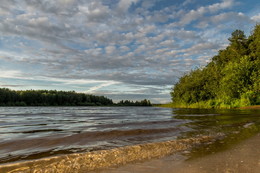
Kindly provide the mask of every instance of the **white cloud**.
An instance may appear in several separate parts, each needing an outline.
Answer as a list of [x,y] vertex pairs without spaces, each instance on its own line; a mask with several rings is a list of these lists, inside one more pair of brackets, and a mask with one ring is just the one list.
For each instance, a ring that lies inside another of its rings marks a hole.
[[86,91],[84,92],[87,93],[93,93],[93,92],[102,88],[105,87],[116,84],[118,84],[118,82],[107,82],[105,83],[104,83],[97,85],[93,87],[92,87]]
[[221,10],[225,9],[230,8],[234,5],[234,1],[232,0],[224,0],[220,3],[216,3],[208,6],[204,6],[200,7],[196,10],[192,10],[190,11],[182,17],[179,23],[181,25],[185,25],[189,24],[193,21],[198,20],[203,17],[206,13],[214,13],[220,10]]
[[32,78],[26,77],[25,77],[21,71],[15,70],[1,70],[0,77],[1,78],[5,78],[20,79],[30,79]]
[[160,43],[161,46],[172,47],[174,43],[174,40],[165,40]]
[[133,3],[136,3],[140,0],[120,0],[118,4],[118,7],[120,11],[125,12],[126,12]]
[[260,13],[259,13],[256,15],[251,17],[251,21],[252,20],[256,22],[260,22]]
[[116,48],[115,46],[107,46],[105,49],[107,54],[113,54],[115,52]]
[[60,4],[70,5],[76,1],[74,0],[58,0]]
[[[143,7],[141,8],[147,9],[148,9],[154,6],[154,4],[156,0],[145,0],[143,1],[141,6]],[[144,9],[142,9],[142,10],[143,10]]]
[[130,48],[126,46],[120,46],[120,50],[123,52],[127,52],[130,51]]
[[208,6],[208,10],[211,12],[218,12],[216,11],[220,10],[233,7],[235,4],[234,0],[224,0],[220,3],[218,3],[211,5]]
[[80,6],[78,7],[80,12],[81,12],[87,17],[88,21],[93,22],[101,22],[108,18],[110,14],[110,9],[106,6],[102,5],[99,1],[94,1],[84,6]]

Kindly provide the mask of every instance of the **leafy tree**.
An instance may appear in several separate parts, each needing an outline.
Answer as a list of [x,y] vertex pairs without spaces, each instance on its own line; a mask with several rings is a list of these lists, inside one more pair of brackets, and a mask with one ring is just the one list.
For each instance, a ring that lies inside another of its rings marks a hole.
[[212,58],[212,60],[208,65],[201,69],[197,69],[193,70],[189,73],[182,76],[174,86],[171,92],[172,100],[175,105],[190,105],[204,102],[213,103],[213,106],[219,106],[219,104],[225,104],[228,106],[234,106],[245,105],[260,104],[260,29],[260,25],[256,25],[252,34],[247,39],[243,31],[239,30],[234,31],[229,39],[230,43],[224,50],[220,50],[218,54]]

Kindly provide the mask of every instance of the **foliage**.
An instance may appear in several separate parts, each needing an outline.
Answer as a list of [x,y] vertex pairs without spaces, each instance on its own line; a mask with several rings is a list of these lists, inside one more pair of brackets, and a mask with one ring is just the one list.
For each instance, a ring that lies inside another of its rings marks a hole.
[[107,98],[103,96],[98,96],[81,93],[77,93],[73,91],[67,91],[45,90],[34,90],[20,91],[16,91],[5,88],[0,88],[0,106],[150,106],[152,105],[150,101],[145,99],[140,101],[135,101],[135,102],[127,100],[123,101],[123,100],[116,104],[112,100]]
[[35,90],[19,91],[15,91],[5,88],[0,88],[0,106],[90,106],[109,105],[113,105],[113,101],[103,96],[99,96],[89,95],[81,93],[77,93],[73,91],[69,91],[67,92],[63,91],[49,90]]
[[138,101],[132,102],[134,101],[124,100],[126,101],[122,100],[115,105],[120,106],[152,106],[151,102],[149,100],[145,99],[144,100]]
[[193,70],[189,73],[184,75],[180,79],[175,85],[171,93],[173,104],[179,107],[200,107],[209,108],[218,107],[220,108],[237,107],[253,105],[260,105],[260,30],[260,26],[258,23],[255,27],[251,35],[247,39],[243,31],[238,30],[234,31],[229,39],[230,43],[224,50],[220,50],[218,54],[212,58],[212,60],[208,65],[201,69],[197,69]]

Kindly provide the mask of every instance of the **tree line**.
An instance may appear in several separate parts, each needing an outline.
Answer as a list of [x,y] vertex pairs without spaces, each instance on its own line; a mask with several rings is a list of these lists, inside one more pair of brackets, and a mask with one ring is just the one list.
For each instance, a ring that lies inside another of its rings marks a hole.
[[217,55],[213,57],[209,63],[203,68],[197,68],[182,76],[172,89],[171,94],[173,105],[181,107],[205,107],[209,108],[216,107],[237,107],[253,105],[260,105],[260,25],[257,24],[249,37],[246,37],[243,31],[239,30],[234,31],[229,39],[229,45],[224,50],[220,50]]
[[135,101],[126,100],[122,100],[116,104],[119,106],[152,106],[151,102],[150,101],[150,100],[145,99],[140,101],[137,101],[133,102]]
[[20,91],[16,91],[5,88],[0,88],[0,105],[3,106],[93,106],[110,105],[114,104],[112,100],[102,96],[89,95],[81,93],[77,93],[74,91],[63,91],[49,90],[51,91],[45,90],[34,90]]
[[127,100],[125,101],[120,101],[119,103],[115,103],[110,99],[106,97],[102,96],[98,96],[81,93],[77,93],[74,91],[67,91],[45,90],[33,90],[19,91],[11,90],[7,88],[0,88],[0,106],[151,106],[150,101],[145,99],[139,102],[137,101],[135,102]]

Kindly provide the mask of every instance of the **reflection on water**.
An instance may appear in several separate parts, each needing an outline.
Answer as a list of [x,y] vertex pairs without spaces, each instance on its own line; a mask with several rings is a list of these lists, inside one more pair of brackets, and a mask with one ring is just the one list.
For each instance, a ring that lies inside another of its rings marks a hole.
[[199,147],[195,150],[191,152],[191,156],[197,156],[214,152],[224,149],[234,144],[259,132],[260,118],[260,112],[251,110],[208,110],[186,109],[172,109],[149,107],[0,107],[0,163],[2,163],[46,157],[46,156],[63,154],[104,149],[109,149],[122,146],[140,144],[150,142],[155,142],[194,137],[203,135],[218,136],[216,141],[207,146]]
[[173,110],[173,119],[179,119],[188,120],[190,121],[182,125],[193,129],[183,133],[178,138],[184,138],[193,137],[199,135],[204,135],[217,136],[216,140],[207,144],[201,145],[192,149],[191,153],[189,153],[189,158],[191,159],[205,155],[228,149],[239,142],[248,138],[260,132],[260,110],[218,110],[196,109],[180,109],[178,110]]

